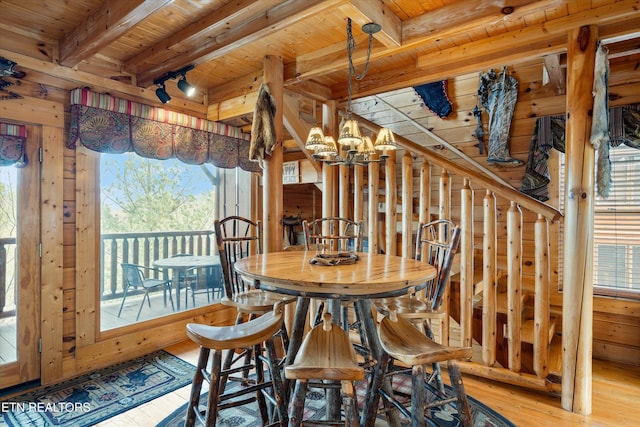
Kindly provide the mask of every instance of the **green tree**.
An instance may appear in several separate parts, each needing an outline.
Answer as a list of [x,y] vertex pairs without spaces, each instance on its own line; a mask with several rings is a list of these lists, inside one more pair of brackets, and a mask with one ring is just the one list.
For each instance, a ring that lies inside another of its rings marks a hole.
[[16,209],[17,197],[15,189],[16,185],[16,170],[12,167],[2,167],[0,170],[0,237],[16,237]]
[[123,157],[105,159],[101,164],[101,179],[108,184],[102,188],[102,232],[138,232],[180,230],[199,230],[213,228],[213,209],[215,198],[215,187],[207,175],[203,173],[204,166],[187,165],[176,160],[166,161],[146,159],[130,153],[123,162]]

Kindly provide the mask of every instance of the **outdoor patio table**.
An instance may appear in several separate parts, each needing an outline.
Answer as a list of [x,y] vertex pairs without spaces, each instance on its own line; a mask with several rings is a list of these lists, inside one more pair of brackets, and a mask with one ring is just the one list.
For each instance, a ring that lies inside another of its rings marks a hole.
[[[333,302],[331,311],[336,317],[339,313],[339,301],[353,301],[359,317],[362,321],[366,336],[374,359],[379,360],[379,356],[382,352],[369,300],[373,298],[391,297],[405,294],[410,287],[418,287],[435,276],[436,271],[431,265],[409,258],[379,254],[358,253],[359,260],[352,264],[329,266],[309,263],[310,259],[315,255],[315,251],[291,251],[269,253],[251,256],[238,261],[234,265],[235,270],[247,280],[252,281],[257,288],[280,293],[297,296],[298,300],[285,365],[292,363],[302,342],[309,304],[309,298],[325,298]],[[367,390],[367,400],[361,418],[361,425],[367,427],[374,426],[379,395],[377,390]],[[374,369],[381,368],[375,364]],[[388,382],[385,387],[391,387]]]
[[[187,271],[192,268],[199,268],[210,267],[220,265],[219,256],[184,255],[158,259],[153,262],[155,268],[172,269],[175,271],[178,278],[178,283],[180,278],[185,276]],[[176,305],[178,312],[180,309],[180,286],[176,283]]]

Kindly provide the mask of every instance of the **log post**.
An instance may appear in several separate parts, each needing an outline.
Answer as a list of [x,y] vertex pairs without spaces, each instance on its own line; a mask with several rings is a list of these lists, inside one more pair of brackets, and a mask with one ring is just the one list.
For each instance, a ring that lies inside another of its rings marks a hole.
[[[328,165],[324,162],[322,172],[322,181],[323,185],[322,192],[322,217],[327,217],[334,216],[338,208],[334,206],[336,189],[337,185],[336,180],[336,168]],[[329,135],[336,134],[337,126],[336,120],[337,108],[337,102],[334,100],[328,100],[323,105],[323,112],[322,116],[324,132]],[[329,229],[322,229],[323,233],[328,234]],[[329,224],[324,224],[328,227]]]
[[406,149],[402,159],[402,256],[408,258],[412,258],[413,216],[413,176],[412,157],[410,151]]
[[497,239],[496,232],[496,200],[494,194],[488,189],[483,200],[484,216],[483,243],[483,274],[482,333],[482,358],[484,363],[488,366],[492,366],[496,363],[497,317],[496,250]]
[[593,103],[592,92],[598,31],[596,26],[585,26],[570,31],[568,36],[567,71],[567,113],[566,132],[565,201],[563,304],[563,323],[562,330],[563,356],[562,407],[566,410],[585,415],[591,414],[592,407],[592,362],[593,282],[594,190],[594,147],[589,143]]
[[354,200],[353,205],[354,217],[354,221],[358,222],[363,221],[364,205],[364,167],[360,165],[356,165],[354,168]]
[[378,254],[378,225],[379,221],[378,216],[378,202],[379,180],[379,163],[373,162],[368,164],[368,238],[368,253]]
[[420,224],[429,222],[430,218],[431,192],[431,167],[427,159],[423,157],[420,172],[420,189],[419,212],[419,220]]
[[[440,177],[439,186],[439,210],[438,215],[440,219],[451,219],[451,177],[446,169],[443,169]],[[442,307],[442,311],[447,314],[440,319],[441,332],[441,343],[445,345],[449,345],[450,305],[450,286],[447,285],[443,296]],[[438,230],[439,235],[443,235],[444,230]]]
[[339,208],[339,216],[345,218],[354,218],[351,214],[350,205],[350,184],[349,180],[350,168],[349,166],[341,165],[339,167]]
[[396,167],[396,150],[391,150],[385,162],[385,253],[388,255],[397,255],[397,190]]
[[276,143],[272,153],[264,160],[263,181],[263,209],[262,213],[263,229],[263,249],[265,253],[282,250],[283,244],[283,230],[281,220],[283,216],[283,182],[282,178],[283,172],[283,105],[284,98],[283,81],[284,75],[282,58],[273,56],[265,56],[263,64],[264,70],[264,81],[268,86],[276,105],[276,112],[274,118],[274,122],[276,134]]
[[508,350],[509,354],[508,359],[508,365],[509,369],[515,372],[519,372],[521,368],[521,331],[522,309],[521,305],[522,285],[522,242],[521,238],[522,224],[522,215],[519,207],[513,200],[507,213],[507,289],[508,309],[507,328]]
[[538,377],[543,378],[547,377],[548,369],[550,314],[550,291],[549,250],[548,231],[547,220],[539,214],[534,226],[535,234],[535,270],[534,333],[534,343],[533,366]]
[[460,311],[461,345],[469,347],[472,346],[473,329],[472,331],[473,308],[474,242],[474,232],[473,211],[474,207],[473,192],[470,186],[470,180],[465,178],[461,192],[461,212],[460,225],[461,231],[460,254]]

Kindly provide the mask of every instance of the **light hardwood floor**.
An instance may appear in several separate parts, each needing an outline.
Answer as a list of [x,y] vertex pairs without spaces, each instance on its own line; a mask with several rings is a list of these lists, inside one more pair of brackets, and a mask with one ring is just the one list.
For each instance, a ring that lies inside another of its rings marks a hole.
[[[562,410],[559,397],[539,392],[528,391],[519,387],[511,386],[467,375],[464,376],[464,383],[468,394],[499,412],[518,426],[640,426],[640,406],[637,401],[640,397],[640,367],[633,367],[597,360],[593,361],[593,413],[586,417]],[[99,424],[100,427],[141,426],[153,426],[188,400],[189,386],[187,386]],[[184,342],[167,348],[166,350],[194,364],[197,360],[198,349],[192,342]]]

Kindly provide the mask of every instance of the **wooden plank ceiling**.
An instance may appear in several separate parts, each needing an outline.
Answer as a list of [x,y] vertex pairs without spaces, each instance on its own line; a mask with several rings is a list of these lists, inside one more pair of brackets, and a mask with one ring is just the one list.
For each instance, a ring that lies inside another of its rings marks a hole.
[[[360,28],[367,22],[377,22],[383,29],[375,35],[367,77],[353,84],[353,99],[385,93],[402,104],[403,89],[419,84],[544,57],[557,90],[563,90],[562,62],[567,31],[580,25],[597,24],[601,38],[609,41],[612,57],[636,56],[640,46],[637,38],[640,25],[639,1],[629,0],[259,0],[19,0],[2,0],[0,18],[0,55],[18,63],[17,69],[41,74],[46,82],[67,89],[84,86],[159,105],[154,93],[153,79],[191,64],[195,67],[186,77],[199,90],[193,99],[187,99],[170,79],[166,88],[173,99],[168,108],[248,127],[265,55],[281,56],[285,66],[285,84],[289,93],[304,97],[309,106],[309,117],[323,100],[334,99],[344,102],[347,97],[346,21],[351,17],[356,45],[354,60],[357,69],[362,69],[366,53],[367,37]],[[373,98],[364,98],[364,105]]]

